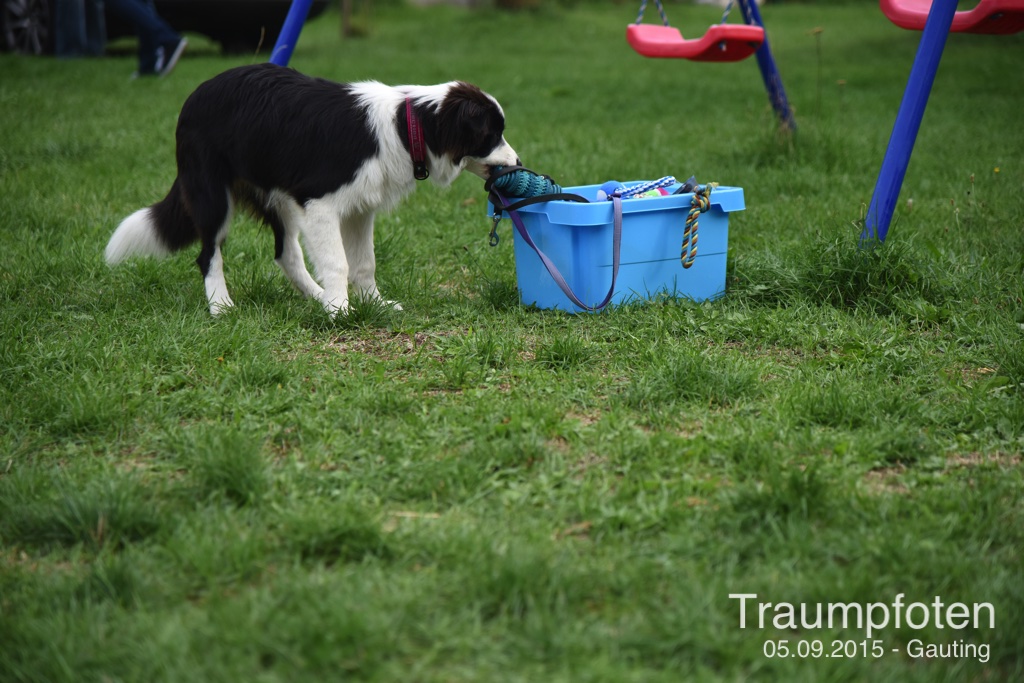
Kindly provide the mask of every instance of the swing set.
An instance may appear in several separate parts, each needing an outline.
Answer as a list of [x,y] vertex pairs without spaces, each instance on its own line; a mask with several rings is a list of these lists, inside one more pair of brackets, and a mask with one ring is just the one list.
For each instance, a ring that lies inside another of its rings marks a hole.
[[[654,0],[663,25],[642,23],[648,0],[642,0],[636,22],[627,26],[626,35],[629,45],[641,56],[653,58],[676,58],[704,62],[734,62],[755,55],[772,105],[783,126],[791,130],[795,129],[795,122],[767,38],[757,5],[755,0],[729,0],[720,23],[710,26],[701,38],[684,39],[679,29],[670,25],[661,0]],[[744,24],[727,24],[727,19],[734,4],[738,4],[743,14]]]
[[896,25],[906,29],[922,31],[922,35],[867,212],[861,239],[862,244],[871,241],[884,242],[886,237],[935,77],[948,34],[954,32],[1008,35],[1024,30],[1024,0],[981,0],[973,9],[956,12],[957,0],[880,0],[881,11]]
[[[952,32],[1005,35],[1024,31],[1024,0],[980,0],[973,9],[956,12],[957,0],[879,0],[880,9],[891,22],[904,29],[922,31],[922,36],[866,216],[861,242],[884,241],[887,233],[948,34]],[[642,21],[648,0],[642,0],[636,23],[627,26],[627,41],[634,50],[645,57],[682,59],[717,62],[738,61],[756,53],[764,81],[774,108],[783,124],[795,128],[779,75],[774,63],[755,0],[736,0],[743,11],[745,25],[725,24],[734,0],[729,1],[720,24],[711,26],[702,38],[685,40],[678,29],[670,26],[660,0],[655,0],[663,25],[644,25]]]

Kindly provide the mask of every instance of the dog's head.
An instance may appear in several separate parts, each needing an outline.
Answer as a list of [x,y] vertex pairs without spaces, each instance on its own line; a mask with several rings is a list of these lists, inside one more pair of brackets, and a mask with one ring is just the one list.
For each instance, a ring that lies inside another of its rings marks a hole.
[[475,86],[464,82],[457,81],[448,84],[436,112],[436,129],[433,147],[436,154],[453,166],[451,177],[446,179],[446,173],[434,173],[439,183],[448,184],[463,168],[484,179],[489,179],[491,167],[519,165],[517,153],[504,139],[505,120],[503,110],[495,99]]

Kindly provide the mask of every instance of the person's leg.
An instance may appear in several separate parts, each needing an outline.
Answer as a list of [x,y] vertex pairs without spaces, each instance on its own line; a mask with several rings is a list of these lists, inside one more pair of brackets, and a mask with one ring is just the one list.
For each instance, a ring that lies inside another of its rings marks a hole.
[[139,74],[152,74],[165,69],[158,53],[161,48],[165,51],[175,51],[183,40],[156,12],[152,4],[146,0],[105,0],[112,12],[129,21],[135,26],[139,42]]
[[104,4],[102,0],[85,0],[85,16],[86,50],[88,55],[95,56],[100,56],[104,54],[106,41],[106,33],[104,11]]
[[70,58],[84,56],[86,48],[86,27],[85,22],[83,0],[57,0],[54,7],[56,16],[55,29],[55,55],[61,58]]

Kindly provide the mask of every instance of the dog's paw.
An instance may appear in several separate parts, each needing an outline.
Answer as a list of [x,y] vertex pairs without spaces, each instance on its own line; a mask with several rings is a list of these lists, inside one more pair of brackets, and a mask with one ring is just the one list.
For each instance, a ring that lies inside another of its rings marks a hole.
[[345,298],[340,299],[336,298],[334,299],[321,299],[321,303],[332,320],[336,318],[339,315],[346,316],[349,310],[349,300]]
[[209,308],[211,316],[216,317],[228,311],[233,308],[234,304],[233,300],[229,296],[225,296],[209,303]]
[[391,300],[383,300],[382,302],[385,306],[389,306],[392,310],[396,311],[400,311],[404,310],[402,306],[399,302]]

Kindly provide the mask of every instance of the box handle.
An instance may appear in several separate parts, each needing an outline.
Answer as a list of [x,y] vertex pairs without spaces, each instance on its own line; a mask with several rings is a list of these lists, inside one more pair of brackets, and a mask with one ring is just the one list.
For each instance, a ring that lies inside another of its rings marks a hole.
[[573,304],[589,312],[596,312],[608,305],[614,293],[620,262],[620,253],[622,226],[622,198],[612,195],[613,209],[612,275],[611,284],[607,293],[600,303],[592,306],[586,304],[576,295],[560,273],[555,265],[536,245],[532,239],[525,225],[514,208],[510,209],[510,205],[502,195],[496,193],[501,203],[510,217],[516,229],[527,245],[531,247],[538,256],[555,283]]

